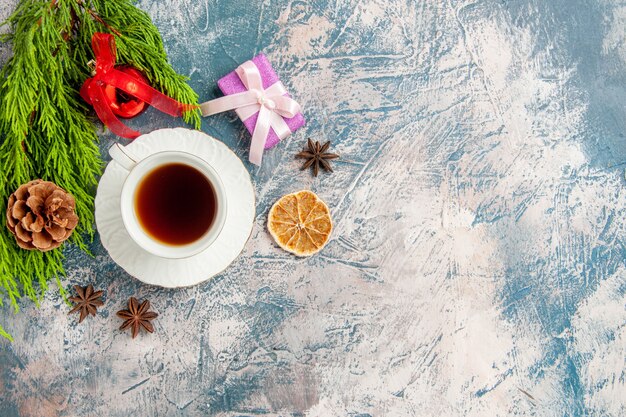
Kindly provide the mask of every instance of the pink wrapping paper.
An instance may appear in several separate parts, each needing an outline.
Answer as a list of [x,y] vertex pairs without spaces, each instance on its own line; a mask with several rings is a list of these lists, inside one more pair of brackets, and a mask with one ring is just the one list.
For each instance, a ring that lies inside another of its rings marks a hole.
[[[279,78],[264,54],[260,54],[255,57],[252,60],[260,72],[263,83],[263,88],[266,89],[275,83],[279,81]],[[230,95],[246,91],[246,88],[234,70],[217,81],[218,86],[224,95]],[[292,133],[306,124],[302,113],[298,113],[292,118],[284,118],[285,121]],[[265,145],[265,149],[269,149],[277,145],[280,140],[272,128],[270,130]],[[258,117],[258,112],[246,120],[242,121],[251,135],[254,131]],[[287,92],[285,96],[291,97]]]

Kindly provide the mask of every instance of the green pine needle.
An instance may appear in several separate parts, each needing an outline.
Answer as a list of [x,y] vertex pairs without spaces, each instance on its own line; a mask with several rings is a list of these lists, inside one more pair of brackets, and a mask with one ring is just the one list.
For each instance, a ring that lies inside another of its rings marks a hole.
[[[198,96],[186,83],[186,78],[176,73],[168,62],[160,34],[147,14],[134,6],[132,0],[22,0],[12,15],[1,25],[10,27],[10,33],[0,37],[0,42],[12,42],[13,56],[0,71],[0,214],[5,218],[7,197],[22,184],[37,178],[53,181],[76,197],[76,211],[81,220],[70,241],[86,251],[88,242],[94,237],[94,194],[103,165],[97,145],[98,140],[91,110],[78,94],[79,87],[90,75],[89,61],[94,58],[90,40],[96,31],[115,34],[119,63],[132,65],[143,72],[155,88],[183,103],[197,104]],[[26,296],[38,305],[46,290],[50,279],[55,279],[63,295],[60,277],[65,275],[61,249],[45,253],[21,250],[6,227],[0,227],[0,306],[4,306],[6,299],[17,313],[19,298]],[[201,121],[199,109],[184,113],[184,120],[199,129]],[[10,335],[0,326],[0,335],[12,341]]]

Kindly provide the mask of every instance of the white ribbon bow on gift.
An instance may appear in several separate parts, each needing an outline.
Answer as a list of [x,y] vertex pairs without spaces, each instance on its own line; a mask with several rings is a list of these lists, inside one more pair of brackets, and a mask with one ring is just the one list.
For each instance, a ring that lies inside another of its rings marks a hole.
[[266,89],[263,89],[263,82],[259,70],[252,61],[247,61],[236,69],[237,74],[248,91],[226,96],[206,102],[200,105],[203,117],[235,109],[242,122],[258,112],[258,117],[251,141],[249,160],[256,165],[260,165],[265,144],[271,127],[281,140],[289,136],[292,132],[283,118],[291,118],[300,112],[300,105],[294,100],[284,95],[287,91],[282,83],[278,81]]

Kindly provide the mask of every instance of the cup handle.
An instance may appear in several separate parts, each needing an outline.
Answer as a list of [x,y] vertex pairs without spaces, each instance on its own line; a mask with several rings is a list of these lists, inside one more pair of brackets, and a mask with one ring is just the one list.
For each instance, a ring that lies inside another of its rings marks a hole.
[[128,148],[117,143],[115,143],[109,150],[109,154],[113,160],[121,166],[127,171],[131,171],[134,167],[139,161],[139,158],[134,155]]

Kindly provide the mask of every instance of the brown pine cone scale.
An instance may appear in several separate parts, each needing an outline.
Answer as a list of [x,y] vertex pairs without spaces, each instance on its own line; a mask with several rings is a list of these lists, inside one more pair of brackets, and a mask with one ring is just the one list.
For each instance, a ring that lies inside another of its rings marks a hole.
[[79,220],[75,212],[75,200],[73,196],[55,184],[51,182],[38,179],[22,185],[9,197],[6,215],[7,225],[10,231],[15,235],[17,244],[23,249],[32,250],[48,251],[57,248],[70,237]]

